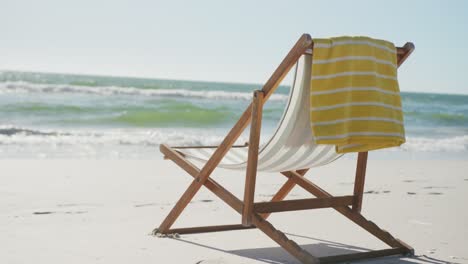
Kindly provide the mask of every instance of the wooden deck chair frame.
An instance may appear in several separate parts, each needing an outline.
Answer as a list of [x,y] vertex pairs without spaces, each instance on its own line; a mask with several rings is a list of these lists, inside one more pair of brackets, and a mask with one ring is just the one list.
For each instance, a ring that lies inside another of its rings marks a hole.
[[[261,90],[254,91],[253,100],[221,143],[210,158],[201,169],[197,167],[173,148],[164,144],[159,147],[166,159],[170,159],[194,178],[190,185],[158,228],[153,233],[165,235],[174,233],[187,234],[258,228],[293,256],[303,263],[330,263],[356,260],[401,254],[406,255],[414,255],[414,249],[364,217],[361,213],[368,152],[362,152],[358,154],[353,195],[345,196],[333,196],[304,177],[308,169],[280,172],[288,179],[269,202],[254,203],[254,198],[262,114],[263,105],[276,89],[289,71],[303,54],[313,54],[313,40],[309,34],[303,34],[277,68]],[[325,257],[315,257],[288,238],[267,221],[269,213],[299,210],[315,209],[317,208],[333,208],[350,220],[364,229],[388,245],[389,249],[378,250]],[[207,226],[170,229],[173,224],[202,186],[207,188],[232,208],[242,215],[242,224]],[[209,176],[251,121],[244,197],[243,202]],[[297,185],[301,187],[316,197],[311,199],[284,200],[288,193]],[[402,47],[397,48],[397,63],[399,67],[414,50],[414,44],[407,43]]]

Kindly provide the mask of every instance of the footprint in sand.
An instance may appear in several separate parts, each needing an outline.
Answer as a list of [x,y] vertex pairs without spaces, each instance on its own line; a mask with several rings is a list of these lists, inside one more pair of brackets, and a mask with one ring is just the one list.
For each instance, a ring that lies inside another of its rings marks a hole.
[[150,206],[154,206],[158,205],[155,203],[147,203],[145,204],[137,204],[133,206],[136,207],[142,207]]
[[86,211],[68,211],[63,213],[67,214],[83,214],[88,212]]
[[414,220],[409,220],[409,223],[414,224],[427,226],[431,226],[433,224],[429,222],[424,222],[419,220],[413,219]]
[[427,187],[423,187],[423,189],[454,189],[454,187],[446,186],[425,186]]
[[83,214],[88,212],[86,211],[71,211],[61,212],[45,211],[36,211],[32,213],[34,214],[32,215],[42,215],[55,214],[59,213],[64,214]]
[[212,260],[203,260],[195,262],[195,264],[227,264],[232,263],[222,259],[214,259]]
[[56,212],[46,211],[37,211],[32,213],[35,215],[41,215],[52,214]]
[[95,207],[102,206],[98,204],[86,203],[66,203],[62,204],[57,204],[57,207]]
[[210,199],[202,199],[200,200],[192,201],[189,203],[198,203],[200,202],[205,203],[209,203],[214,201]]
[[161,206],[161,210],[164,206],[169,206],[173,204],[169,203],[142,203],[140,204],[134,204],[133,206],[138,208],[139,207],[157,206]]
[[449,256],[450,259],[457,259],[464,260],[468,260],[468,257],[463,257],[453,256]]

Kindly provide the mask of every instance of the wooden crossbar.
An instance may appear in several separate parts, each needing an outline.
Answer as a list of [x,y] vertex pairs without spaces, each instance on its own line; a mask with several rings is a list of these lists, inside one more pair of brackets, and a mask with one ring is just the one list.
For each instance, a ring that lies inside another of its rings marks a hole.
[[[190,185],[154,233],[168,234],[173,233],[186,234],[258,228],[288,252],[303,263],[311,263],[315,264],[347,261],[398,254],[414,254],[413,248],[381,228],[361,215],[362,200],[367,158],[367,153],[360,153],[358,159],[354,192],[353,196],[333,196],[308,180],[304,176],[308,169],[293,171],[282,172],[288,179],[269,202],[254,203],[254,199],[259,140],[263,105],[275,90],[289,71],[304,53],[313,54],[313,39],[307,34],[303,34],[259,92],[255,92],[253,101],[247,108],[219,146],[198,146],[198,148],[210,147],[215,149],[213,154],[201,169],[197,167],[186,159],[183,154],[164,144],[160,144],[160,149],[166,159],[170,159],[194,178]],[[331,207],[391,247],[389,249],[317,258],[304,250],[282,232],[278,230],[266,220],[270,213],[321,208]],[[242,224],[192,227],[170,229],[178,217],[203,185],[242,216]],[[229,150],[234,147],[246,147],[244,146],[233,146],[235,142],[251,121],[250,138],[248,143],[249,151],[246,174],[246,182],[244,192],[243,202],[210,177],[211,174]],[[301,187],[316,197],[312,199],[284,200],[287,195],[296,185]],[[414,44],[407,43],[401,48],[397,48],[397,62],[399,67],[414,50]]]
[[345,206],[353,204],[354,198],[353,196],[336,196],[338,197],[324,198],[298,199],[294,200],[288,200],[269,202],[260,202],[254,204],[254,211],[258,213],[268,213],[281,212],[303,210],[325,208],[336,207],[341,206]]
[[[214,149],[212,148],[217,148],[220,146],[218,145],[207,145],[203,146],[202,145],[198,146],[171,146],[172,148],[177,149],[196,149],[205,148],[209,148]],[[244,148],[248,146],[248,142],[244,143],[246,144],[240,145],[232,145],[231,148]]]
[[170,234],[189,234],[202,233],[215,232],[226,231],[241,230],[257,228],[254,226],[245,226],[241,224],[233,224],[231,225],[223,225],[201,226],[197,227],[177,228],[173,228],[168,230],[167,233]]

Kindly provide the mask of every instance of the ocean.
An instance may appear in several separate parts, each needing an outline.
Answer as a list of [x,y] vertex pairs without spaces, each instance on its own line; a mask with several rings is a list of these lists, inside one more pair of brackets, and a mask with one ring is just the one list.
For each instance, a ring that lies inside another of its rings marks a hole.
[[[2,71],[0,75],[0,159],[58,158],[137,159],[161,158],[158,147],[162,142],[175,145],[216,144],[220,142],[250,102],[253,90],[262,88],[260,84],[243,84],[118,77]],[[398,148],[376,151],[376,157],[387,157],[409,159],[468,159],[468,95],[414,93],[402,92],[407,142]],[[289,87],[282,85],[265,105],[262,127],[262,140],[267,140],[274,130],[282,114],[288,95]],[[245,132],[238,141],[245,142],[249,136]]]

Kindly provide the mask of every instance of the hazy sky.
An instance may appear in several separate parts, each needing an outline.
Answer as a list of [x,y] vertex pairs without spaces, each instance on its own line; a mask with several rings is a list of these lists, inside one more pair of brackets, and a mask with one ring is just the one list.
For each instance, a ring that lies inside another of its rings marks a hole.
[[17,0],[0,0],[0,70],[14,70],[132,76],[158,78],[258,83],[265,82],[274,69],[302,33],[308,33],[315,37],[327,37],[345,35],[364,35],[389,40],[399,46],[410,40],[416,44],[416,51],[402,67],[400,73],[400,85],[402,90],[448,93],[468,93],[466,77],[468,73],[468,1],[297,1],[182,1],[56,0],[27,1]]

